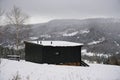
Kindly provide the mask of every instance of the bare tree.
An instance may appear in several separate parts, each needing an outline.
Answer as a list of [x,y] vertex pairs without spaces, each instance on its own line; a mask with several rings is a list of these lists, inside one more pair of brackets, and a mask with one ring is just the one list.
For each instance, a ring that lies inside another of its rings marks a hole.
[[0,7],[0,18],[4,13],[4,12]]
[[9,24],[15,27],[15,42],[16,48],[18,51],[19,45],[21,42],[20,37],[21,33],[20,35],[21,30],[25,27],[24,23],[29,19],[28,15],[24,14],[21,10],[21,9],[15,6],[14,6],[12,10],[10,12],[6,13],[6,16],[8,24]]
[[0,29],[1,27],[1,19],[4,13],[4,12],[0,7]]
[[[4,12],[0,7],[0,39],[2,34],[1,29],[1,17],[4,13]],[[0,51],[0,63],[1,65],[1,60],[2,54]]]
[[3,16],[4,12],[0,7],[0,27],[1,25],[1,17]]

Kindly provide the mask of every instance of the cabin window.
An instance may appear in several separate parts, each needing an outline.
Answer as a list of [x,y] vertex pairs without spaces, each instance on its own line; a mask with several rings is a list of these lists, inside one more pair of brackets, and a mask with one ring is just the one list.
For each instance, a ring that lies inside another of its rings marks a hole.
[[57,52],[56,51],[55,55],[59,55],[61,53]]

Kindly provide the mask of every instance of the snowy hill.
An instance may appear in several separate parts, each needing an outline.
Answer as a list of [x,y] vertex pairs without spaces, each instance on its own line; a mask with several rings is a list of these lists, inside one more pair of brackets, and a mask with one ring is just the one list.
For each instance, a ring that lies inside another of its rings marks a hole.
[[118,53],[120,54],[120,46],[119,48],[120,42],[120,36],[119,38],[120,32],[120,19],[108,18],[92,18],[90,19],[86,19],[82,20],[76,19],[63,19],[53,20],[43,24],[38,24],[33,26],[32,28],[34,36],[39,37],[40,40],[58,40],[69,41],[74,42],[87,44],[89,46],[85,46],[85,47],[87,50],[89,52],[112,55]]
[[120,66],[105,65],[99,64],[90,64],[90,67],[73,66],[67,66],[53,65],[43,64],[39,64],[23,61],[16,61],[4,59],[2,59],[2,63],[0,65],[0,80],[12,80],[17,75],[19,76],[19,80],[120,80]]
[[[89,45],[84,47],[88,50],[88,52],[107,54],[111,54],[112,55],[118,53],[120,54],[120,46],[119,48],[120,42],[120,19],[110,18],[92,18],[90,19],[85,19],[81,20],[77,19],[60,19],[52,20],[46,23],[37,24],[31,25],[31,30],[30,34],[32,38],[35,37],[40,40],[57,40],[68,41],[87,44]],[[7,46],[14,43],[13,41],[13,37],[12,39],[11,34],[14,34],[14,29],[11,28],[13,27],[7,26],[5,27],[3,27],[2,31],[9,31],[5,33],[4,34],[0,40],[0,44],[3,46]]]

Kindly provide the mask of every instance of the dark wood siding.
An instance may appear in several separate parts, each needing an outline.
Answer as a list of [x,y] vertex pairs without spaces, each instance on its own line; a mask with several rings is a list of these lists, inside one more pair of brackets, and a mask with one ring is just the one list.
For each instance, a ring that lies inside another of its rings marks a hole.
[[81,46],[55,46],[57,47],[53,46],[44,46],[32,43],[26,42],[25,43],[25,60],[28,61],[40,63],[56,64],[64,64],[78,62],[76,63],[81,62]]
[[42,50],[43,46],[30,43],[25,42],[25,57],[26,61],[30,61],[40,63],[42,63]]
[[52,63],[57,64],[65,63],[74,62],[80,62],[81,60],[81,47],[80,46],[72,47],[73,46],[69,47],[56,47],[46,46],[48,47],[44,47],[43,54],[44,52],[43,56],[43,60],[45,63],[54,64]]

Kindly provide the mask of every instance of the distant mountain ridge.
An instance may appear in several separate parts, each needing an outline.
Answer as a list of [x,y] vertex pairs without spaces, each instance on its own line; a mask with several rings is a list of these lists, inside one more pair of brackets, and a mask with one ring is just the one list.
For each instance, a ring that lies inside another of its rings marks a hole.
[[[30,36],[35,38],[36,37],[40,39],[38,40],[59,40],[75,42],[80,43],[84,43],[84,49],[87,49],[88,52],[100,53],[107,54],[112,54],[110,55],[116,54],[120,54],[120,19],[110,18],[91,18],[89,19],[85,19],[81,20],[77,19],[58,19],[50,21],[45,23],[35,24],[30,25],[31,27],[31,31]],[[10,45],[6,43],[9,42],[11,43],[13,39],[10,34],[15,34],[14,32],[14,28],[8,25],[9,26],[5,26],[2,28],[6,28],[7,32],[3,37],[2,35],[2,41],[0,38],[1,45]],[[5,30],[3,29],[2,29],[3,31]]]
[[[82,20],[74,19],[59,19],[50,21],[46,23],[41,24],[33,25],[32,30],[33,36],[38,37],[39,37],[40,40],[62,40],[76,42],[83,43],[88,46],[85,46],[85,48],[89,51],[98,53],[113,54],[120,53],[120,23],[120,19],[108,18],[95,18],[91,19],[86,19]],[[100,42],[100,43],[88,45],[89,43],[97,41]],[[103,39],[105,40],[102,40]]]

